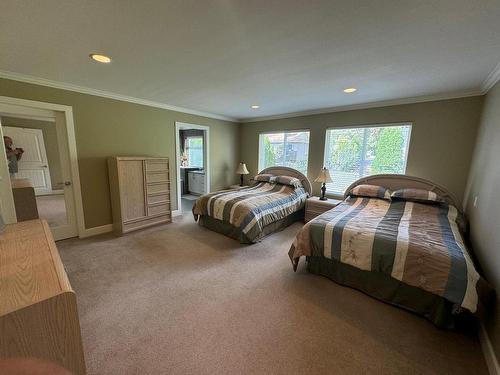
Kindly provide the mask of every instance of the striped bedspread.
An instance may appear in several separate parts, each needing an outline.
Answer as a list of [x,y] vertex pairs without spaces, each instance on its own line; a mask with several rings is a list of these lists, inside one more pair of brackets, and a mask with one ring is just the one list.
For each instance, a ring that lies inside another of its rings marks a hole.
[[196,219],[198,215],[206,215],[219,220],[229,223],[240,230],[251,240],[258,238],[264,226],[282,219],[295,212],[300,210],[304,207],[307,196],[306,191],[301,187],[296,188],[292,186],[279,184],[273,184],[266,182],[261,182],[251,187],[238,190],[225,190],[207,194],[199,198],[196,202],[193,208],[193,213]]
[[300,256],[326,257],[355,267],[365,271],[380,272],[409,285],[417,287],[442,297],[472,313],[476,312],[478,301],[477,284],[480,277],[464,245],[459,229],[460,215],[454,206],[445,204],[433,205],[402,201],[390,201],[374,198],[351,197],[347,199],[335,208],[319,216],[305,225],[297,235],[290,250],[289,255],[296,270]]

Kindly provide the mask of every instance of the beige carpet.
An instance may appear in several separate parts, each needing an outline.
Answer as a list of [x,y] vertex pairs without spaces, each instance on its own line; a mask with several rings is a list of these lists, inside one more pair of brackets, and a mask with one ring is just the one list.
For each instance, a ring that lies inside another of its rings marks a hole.
[[63,225],[67,223],[65,202],[63,194],[55,194],[51,195],[38,196],[36,197],[37,207],[40,218],[47,220],[49,226],[53,227]]
[[188,214],[175,223],[118,238],[108,235],[82,240],[69,240],[57,243],[73,286],[77,293],[88,374],[387,374],[488,374],[476,338],[439,330],[425,320],[405,311],[380,302],[352,289],[340,286],[325,278],[308,274],[302,263],[297,274],[293,272],[286,254],[292,239],[301,225],[297,223],[255,245],[247,246],[198,226]]

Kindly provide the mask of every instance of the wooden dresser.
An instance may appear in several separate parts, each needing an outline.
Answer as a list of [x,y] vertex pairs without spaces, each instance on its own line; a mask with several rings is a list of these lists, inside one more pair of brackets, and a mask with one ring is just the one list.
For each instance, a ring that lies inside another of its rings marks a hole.
[[110,157],[108,161],[114,232],[121,234],[158,224],[171,222],[171,209],[169,163],[168,158],[140,157]]
[[75,293],[72,289],[57,250],[47,223],[43,220],[33,220],[8,225],[0,235],[0,357],[33,357],[48,360],[57,363],[78,375],[85,374],[85,365]]

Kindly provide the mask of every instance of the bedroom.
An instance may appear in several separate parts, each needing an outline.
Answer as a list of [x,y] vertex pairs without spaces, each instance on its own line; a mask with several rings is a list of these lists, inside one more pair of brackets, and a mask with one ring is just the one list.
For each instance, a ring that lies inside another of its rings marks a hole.
[[[304,191],[310,182],[310,198],[297,193],[298,210],[311,219],[343,208],[339,204],[355,173],[392,172],[427,180],[452,195],[470,224],[465,242],[472,254],[479,274],[496,290],[500,285],[499,203],[494,194],[500,189],[498,160],[500,147],[500,50],[499,3],[492,1],[384,2],[314,2],[228,2],[152,1],[147,6],[132,2],[50,2],[3,1],[0,17],[0,59],[0,113],[55,119],[67,144],[61,153],[66,195],[72,204],[73,227],[52,231],[61,260],[61,275],[69,280],[66,290],[76,295],[76,347],[67,349],[76,362],[46,350],[46,336],[20,341],[28,343],[22,354],[16,351],[19,333],[9,330],[10,303],[9,274],[0,268],[1,336],[14,341],[0,340],[0,366],[28,366],[11,357],[36,357],[64,367],[76,374],[191,373],[498,373],[499,338],[498,309],[488,304],[468,330],[441,328],[422,317],[310,272],[302,259],[294,273],[288,251],[305,225],[303,216],[277,226],[251,246],[198,224],[190,211],[180,214],[176,124],[208,127],[208,194],[232,188],[232,200],[246,193],[239,185],[255,185],[254,177],[269,167],[290,167],[299,172]],[[153,185],[168,187],[155,193],[156,202],[141,202],[135,214],[160,206],[164,223],[117,236],[120,189],[113,192],[108,158],[131,157],[144,184],[125,184],[139,194]],[[0,163],[2,216],[7,225],[0,237],[19,224],[12,212],[8,161]],[[376,167],[388,155],[379,136],[386,129],[398,129],[398,152],[393,171]],[[160,167],[155,184],[145,180],[150,174],[145,157],[168,161],[168,169]],[[326,166],[333,181],[326,184],[327,201],[320,201],[322,182],[314,182]],[[268,183],[277,196],[297,188]],[[332,162],[340,137],[350,146]],[[111,57],[111,63],[99,63],[88,56],[94,52]],[[28,234],[24,233],[11,243],[18,247]],[[28,318],[25,328],[38,326],[37,320]],[[0,254],[8,252],[3,237]],[[294,216],[284,209],[282,220]]]

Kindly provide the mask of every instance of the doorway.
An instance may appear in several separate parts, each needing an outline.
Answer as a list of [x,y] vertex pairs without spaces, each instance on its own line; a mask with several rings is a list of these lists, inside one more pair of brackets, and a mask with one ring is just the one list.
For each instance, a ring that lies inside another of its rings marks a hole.
[[176,142],[177,187],[177,196],[178,210],[181,212],[187,212],[191,211],[195,201],[200,196],[209,192],[210,182],[209,157],[208,147],[209,143],[209,127],[206,126],[176,122],[176,132],[175,136]]
[[[0,162],[0,194],[2,215],[7,223],[12,223],[40,218],[46,220],[56,240],[74,237],[82,233],[83,219],[78,173],[76,169],[76,180],[70,153],[71,146],[69,140],[72,128],[72,114],[69,107],[12,98],[0,97],[0,131],[4,141],[0,147],[0,151],[4,156]],[[74,185],[75,179],[79,186]]]

